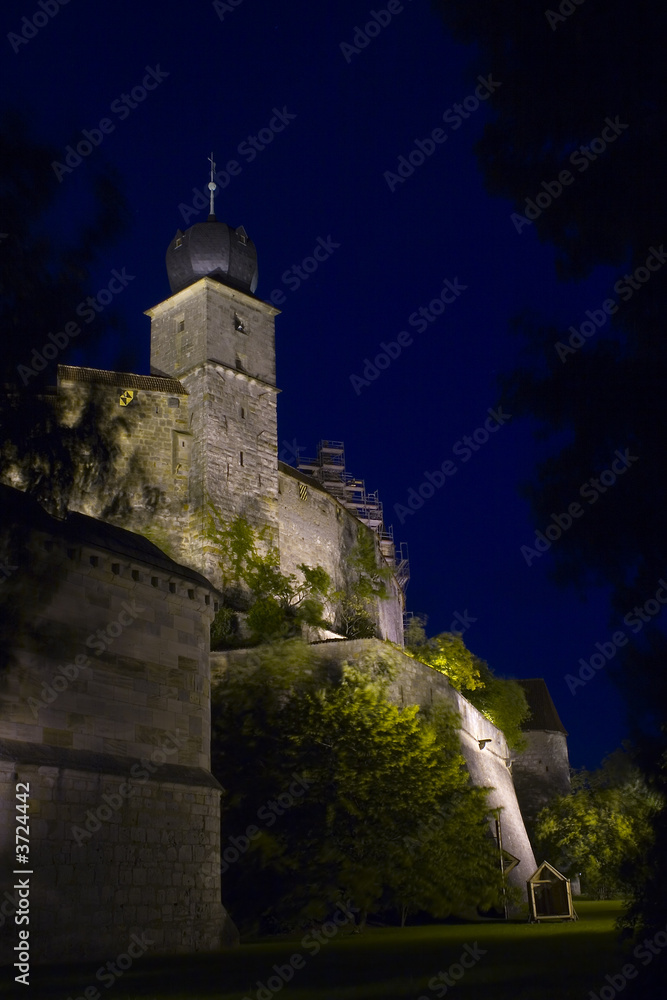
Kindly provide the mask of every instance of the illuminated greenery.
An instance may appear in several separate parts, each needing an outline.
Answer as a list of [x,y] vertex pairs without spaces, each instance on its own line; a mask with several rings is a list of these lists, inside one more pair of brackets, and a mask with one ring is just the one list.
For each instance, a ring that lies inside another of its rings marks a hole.
[[[250,641],[264,642],[299,634],[303,625],[325,628],[335,628],[348,638],[376,638],[376,602],[389,596],[387,582],[392,576],[391,567],[377,565],[374,534],[364,527],[360,527],[357,540],[346,561],[352,578],[346,589],[333,591],[329,574],[320,566],[298,565],[301,576],[281,573],[279,551],[270,528],[254,529],[244,517],[236,517],[229,523],[224,522],[218,509],[209,501],[206,522],[206,538],[219,563],[223,579],[224,605],[217,613],[212,626],[212,649],[244,644],[238,633],[238,619],[233,609],[247,611],[246,623]],[[324,618],[326,605],[335,607],[335,626]]]
[[[498,905],[501,890],[496,849],[488,834],[486,792],[470,785],[460,751],[456,717],[443,705],[425,713],[416,706],[401,708],[387,701],[386,688],[393,673],[393,650],[374,654],[373,663],[345,665],[333,674],[303,641],[290,640],[259,648],[223,676],[213,691],[213,768],[228,793],[223,803],[223,857],[226,840],[253,825],[260,827],[259,836],[223,876],[225,900],[235,921],[245,930],[255,927],[277,930],[296,928],[324,918],[338,899],[350,899],[359,909],[359,923],[372,913],[399,921],[410,912],[423,911],[439,918],[468,907]],[[297,775],[306,779],[309,789],[269,825],[258,819],[258,811],[288,789]]]
[[599,899],[627,896],[633,889],[633,870],[646,854],[652,842],[652,821],[661,806],[659,797],[650,792],[639,770],[630,763],[627,753],[618,751],[605,760],[598,771],[590,772],[582,770],[574,774],[571,794],[557,798],[538,814],[536,832],[539,852],[565,874],[571,876],[581,873],[582,891]]
[[209,503],[206,530],[207,539],[218,558],[223,577],[223,587],[227,603],[217,613],[212,626],[211,639],[213,649],[235,644],[236,618],[228,603],[245,603],[249,606],[246,621],[252,641],[261,642],[296,634],[304,624],[319,627],[328,627],[323,617],[324,605],[331,588],[330,578],[322,566],[312,567],[302,564],[297,567],[302,575],[301,581],[293,574],[283,574],[280,570],[280,556],[268,526],[256,532],[244,517],[238,517],[226,524],[213,504]]
[[523,689],[517,681],[497,677],[485,662],[468,650],[460,635],[449,633],[442,633],[430,639],[426,636],[424,619],[415,616],[409,622],[405,634],[406,652],[447,676],[453,686],[459,691],[495,725],[502,730],[510,747],[515,750],[525,749],[526,741],[522,731],[522,725],[529,716],[530,712]]

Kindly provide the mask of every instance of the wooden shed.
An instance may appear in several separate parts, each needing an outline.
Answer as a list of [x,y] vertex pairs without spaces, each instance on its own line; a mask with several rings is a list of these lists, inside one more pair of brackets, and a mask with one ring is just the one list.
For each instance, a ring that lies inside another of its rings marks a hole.
[[570,881],[545,860],[527,882],[529,909],[529,922],[537,922],[551,920],[576,920],[577,916],[573,905]]

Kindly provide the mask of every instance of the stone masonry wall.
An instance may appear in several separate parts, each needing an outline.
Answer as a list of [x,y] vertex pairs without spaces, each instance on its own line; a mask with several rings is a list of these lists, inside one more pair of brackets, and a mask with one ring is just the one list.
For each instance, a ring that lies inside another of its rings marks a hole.
[[[190,471],[194,441],[187,390],[176,383],[171,391],[148,390],[142,386],[148,380],[139,376],[124,376],[119,373],[99,373],[100,379],[108,374],[116,381],[112,389],[108,382],[92,382],[96,375],[92,370],[61,368],[58,388],[61,395],[69,400],[72,415],[76,414],[90,391],[107,400],[112,416],[119,415],[128,423],[128,429],[120,435],[121,452],[117,462],[117,485],[126,490],[130,511],[113,512],[113,490],[102,495],[96,488],[72,501],[72,509],[146,534],[175,560],[198,569],[197,559],[193,558],[192,543],[196,522],[191,494]],[[119,400],[124,389],[132,389],[134,396],[131,405],[121,408]],[[91,381],[84,381],[71,377],[76,373],[84,373]],[[153,514],[149,506],[158,496],[157,508]]]
[[540,810],[556,796],[568,794],[571,790],[569,761],[566,734],[562,732],[530,730],[525,732],[528,746],[519,756],[513,766],[513,775],[518,798],[529,832],[532,836],[534,822]]
[[[329,574],[335,589],[343,589],[354,580],[347,560],[360,532],[369,530],[331,495],[312,480],[282,465],[279,474],[279,492],[278,515],[282,572],[299,574],[296,568],[301,562],[313,566],[320,564]],[[403,596],[395,580],[390,580],[390,598],[377,602],[376,615],[382,636],[403,645]]]
[[[12,587],[22,596],[26,572],[51,582],[43,593],[36,582],[28,587],[33,600],[23,624],[14,622],[12,658],[0,679],[1,844],[3,917],[13,929],[12,882],[16,782],[30,784],[31,952],[34,961],[112,959],[127,949],[131,933],[151,939],[150,951],[211,950],[234,940],[235,930],[220,900],[219,849],[220,787],[210,772],[210,683],[208,642],[216,595],[207,580],[174,563],[147,541],[80,515],[71,515],[66,522],[32,532],[30,556],[7,583],[2,596],[12,608]],[[16,935],[4,933],[2,959],[6,961]]]

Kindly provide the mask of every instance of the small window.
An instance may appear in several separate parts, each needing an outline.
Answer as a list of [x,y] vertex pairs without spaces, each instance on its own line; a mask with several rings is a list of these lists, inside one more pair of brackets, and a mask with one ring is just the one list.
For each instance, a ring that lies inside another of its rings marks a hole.
[[154,588],[158,588],[159,586],[159,578],[154,576],[152,577],[151,578],[151,584]]
[[132,570],[131,572],[131,576],[134,581],[137,582],[140,580],[140,574],[138,570]]
[[237,332],[246,333],[246,328],[245,321],[236,313],[234,315],[234,327]]
[[176,593],[176,585],[174,582],[170,582],[169,585],[169,590],[172,594]]
[[195,599],[195,593],[194,589],[188,589],[188,597],[191,601]]
[[298,488],[299,490],[299,496],[300,500],[305,501],[308,496],[308,485],[300,483]]
[[93,567],[97,567],[99,564],[99,557],[95,556],[90,556],[90,565]]
[[184,332],[185,328],[185,321],[186,320],[182,319],[178,321],[178,332],[180,333]]
[[180,400],[177,398],[169,398],[168,402],[168,406],[171,408],[176,408],[180,407]]
[[236,358],[236,369],[240,371],[245,371],[244,366],[241,358],[237,355]]
[[245,419],[246,414],[245,413],[245,408],[243,407],[242,406],[240,411],[241,419]]
[[242,450],[240,453],[240,466],[244,466],[244,454]]
[[205,603],[206,605],[210,605],[210,595],[208,594],[206,594],[204,598]]
[[111,567],[112,572],[115,576],[120,574],[120,564],[118,563],[113,563]]

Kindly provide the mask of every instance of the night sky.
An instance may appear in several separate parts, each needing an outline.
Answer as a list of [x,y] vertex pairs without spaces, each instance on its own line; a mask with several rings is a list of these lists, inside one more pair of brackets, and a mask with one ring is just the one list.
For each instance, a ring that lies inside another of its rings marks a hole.
[[[409,544],[411,568],[407,610],[428,615],[428,634],[451,629],[457,613],[470,621],[464,641],[501,676],[545,677],[567,730],[573,766],[595,767],[627,734],[622,700],[604,669],[573,695],[564,680],[618,629],[631,630],[610,616],[605,593],[559,589],[550,579],[551,551],[527,565],[520,548],[534,541],[536,527],[518,486],[533,476],[538,453],[530,421],[517,412],[473,452],[462,441],[476,432],[500,400],[499,377],[513,370],[520,352],[511,319],[528,309],[565,332],[602,304],[620,272],[601,268],[579,285],[557,281],[553,249],[540,245],[531,225],[517,230],[510,217],[516,206],[486,193],[473,148],[493,112],[491,101],[473,98],[503,84],[473,50],[453,42],[425,0],[315,5],[304,0],[170,3],[71,0],[27,41],[17,42],[24,18],[39,11],[37,0],[7,0],[3,5],[3,98],[28,116],[33,136],[63,151],[108,118],[100,144],[73,169],[43,176],[58,194],[50,231],[66,235],[92,212],[88,172],[93,163],[115,167],[132,210],[128,232],[99,262],[91,295],[107,284],[114,268],[134,277],[115,302],[126,326],[99,342],[79,340],[60,362],[149,373],[149,321],[142,312],[170,295],[163,255],[177,228],[205,221],[208,210],[192,207],[195,193],[206,189],[211,149],[220,170],[235,162],[216,199],[217,218],[246,229],[258,248],[260,279],[257,296],[282,304],[277,326],[280,458],[292,463],[294,442],[310,455],[323,437],[345,441],[347,468],[379,493],[396,539]],[[366,385],[353,378],[404,330],[413,341]],[[449,459],[455,470],[418,511],[405,514],[408,496]],[[150,71],[151,92],[133,108],[122,102]],[[448,302],[440,316],[418,317],[445,288]],[[354,52],[355,31],[372,21],[368,42]],[[324,260],[300,269],[317,247]]]

